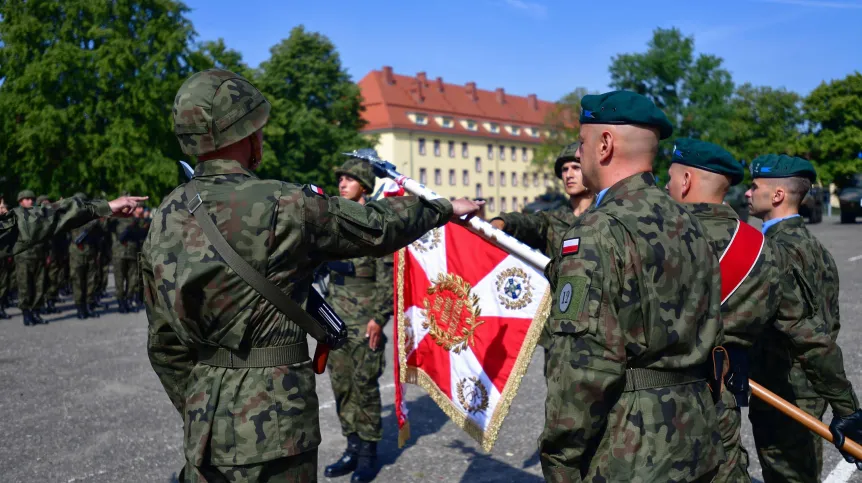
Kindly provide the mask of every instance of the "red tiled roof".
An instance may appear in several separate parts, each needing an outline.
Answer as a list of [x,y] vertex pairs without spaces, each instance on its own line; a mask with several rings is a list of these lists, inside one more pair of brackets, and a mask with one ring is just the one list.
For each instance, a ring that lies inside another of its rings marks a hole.
[[[385,66],[380,70],[371,71],[358,84],[362,93],[364,110],[363,118],[368,122],[363,131],[374,131],[394,129],[409,129],[419,131],[476,136],[485,138],[539,143],[543,139],[530,136],[525,127],[543,127],[547,114],[554,108],[555,103],[538,100],[534,94],[526,97],[509,95],[501,87],[495,91],[477,89],[474,82],[463,85],[444,83],[441,78],[428,79],[424,72],[412,77],[393,73],[391,67]],[[408,117],[408,113],[428,114],[428,125],[418,125]],[[452,117],[455,125],[451,128],[442,127],[434,120],[435,116]],[[477,131],[468,130],[461,125],[460,120],[474,120],[480,125]],[[499,123],[499,133],[495,134],[488,131],[481,125],[485,122]],[[506,132],[505,125],[513,125],[521,128],[519,136]]]

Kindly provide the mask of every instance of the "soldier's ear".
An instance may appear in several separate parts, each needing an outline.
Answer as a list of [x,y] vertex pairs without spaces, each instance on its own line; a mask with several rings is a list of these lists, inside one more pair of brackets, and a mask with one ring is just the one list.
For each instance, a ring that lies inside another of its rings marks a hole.
[[781,204],[785,200],[787,195],[785,189],[780,185],[775,187],[772,197],[772,203],[775,205]]

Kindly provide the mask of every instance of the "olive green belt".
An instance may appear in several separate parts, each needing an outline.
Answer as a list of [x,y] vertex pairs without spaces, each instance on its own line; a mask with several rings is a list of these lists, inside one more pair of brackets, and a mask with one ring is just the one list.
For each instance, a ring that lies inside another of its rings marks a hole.
[[706,377],[702,370],[696,369],[691,369],[683,371],[665,371],[643,368],[630,368],[626,370],[626,381],[624,392],[630,392],[638,390],[651,389],[678,385],[689,384],[705,381]]
[[257,368],[276,367],[297,364],[310,360],[306,341],[295,344],[282,346],[259,348],[254,348],[244,351],[234,351],[226,348],[206,347],[199,350],[199,363],[215,367],[230,368]]

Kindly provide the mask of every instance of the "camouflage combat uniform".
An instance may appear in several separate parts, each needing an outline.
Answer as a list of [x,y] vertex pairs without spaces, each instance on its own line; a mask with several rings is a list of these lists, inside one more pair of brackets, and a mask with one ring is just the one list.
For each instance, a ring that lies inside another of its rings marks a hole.
[[328,300],[347,325],[349,337],[346,345],[330,354],[328,367],[343,436],[357,434],[363,441],[380,441],[382,437],[381,402],[379,382],[385,363],[385,337],[382,332],[377,349],[372,351],[369,346],[369,339],[365,337],[367,323],[373,319],[383,328],[393,314],[393,259],[391,255],[383,258],[362,257],[346,261],[329,262],[330,279]]
[[9,305],[9,301],[11,288],[11,280],[14,269],[14,263],[11,257],[5,256],[0,258],[0,302],[5,310]]
[[[149,328],[148,357],[171,401],[184,419],[185,481],[317,481],[317,452],[320,436],[314,374],[307,356],[307,333],[278,310],[233,271],[215,250],[191,213],[181,185],[165,198],[154,214],[140,257]],[[426,202],[414,197],[399,197],[362,205],[342,199],[323,195],[319,188],[260,179],[236,161],[216,159],[198,163],[193,182],[202,203],[195,209],[206,210],[225,239],[242,258],[300,304],[305,304],[315,268],[326,261],[364,256],[385,256],[452,218],[452,205],[444,199]],[[250,82],[231,72],[215,69],[194,74],[182,84],[174,103],[175,132],[185,154],[199,156],[255,135],[268,121],[270,104]],[[243,362],[257,357],[268,359],[256,365]]]
[[[835,344],[840,328],[838,293],[839,283],[837,266],[826,248],[807,230],[801,217],[794,217],[777,223],[767,230],[766,236],[785,259],[795,275],[808,309],[825,322],[825,328],[809,337],[828,336]],[[835,386],[826,391],[820,389],[812,372],[803,369],[807,357],[799,357],[794,351],[794,345],[799,342],[769,331],[760,341],[753,354],[752,379],[820,420],[825,412],[827,401],[820,396],[826,396],[836,415],[843,416],[851,413],[859,406],[850,384]],[[791,419],[766,404],[754,399],[751,404],[749,418],[753,427],[755,442],[765,482],[800,482],[819,481],[822,468],[822,439]],[[831,369],[836,377],[846,380],[840,350],[836,345],[835,363]],[[812,314],[799,315],[798,321]]]
[[570,204],[565,205],[553,210],[527,214],[514,212],[500,214],[497,218],[503,220],[505,224],[503,231],[531,247],[541,251],[551,258],[559,252],[562,238],[577,219]]
[[[722,318],[724,326],[724,347],[729,351],[732,367],[741,369],[733,376],[747,379],[749,375],[744,369],[749,366],[746,355],[757,340],[785,340],[793,354],[805,361],[805,373],[800,374],[803,379],[807,376],[819,394],[827,395],[838,413],[844,415],[852,413],[859,405],[844,372],[842,353],[829,334],[828,324],[822,317],[810,316],[807,306],[790,266],[784,262],[780,250],[776,250],[773,241],[767,240],[760,257],[747,278],[722,306]],[[715,482],[735,482],[750,481],[748,470],[749,456],[740,442],[741,414],[736,398],[729,390],[725,390],[717,407],[727,461],[722,464]],[[739,220],[735,211],[728,205],[700,203],[684,205],[702,224],[708,239],[712,242],[716,254],[723,254],[734,234]],[[786,431],[808,431],[796,421],[787,419],[782,422],[781,430],[771,429],[786,437]],[[762,407],[763,403],[755,399],[751,407]],[[742,394],[741,399],[747,399],[747,394]],[[753,377],[758,382],[763,378]]]
[[719,265],[698,221],[657,187],[652,173],[642,173],[620,181],[605,192],[600,204],[580,217],[564,238],[579,238],[579,249],[571,255],[557,255],[545,271],[555,293],[548,329],[552,336],[546,358],[547,394],[545,424],[539,443],[543,472],[547,481],[625,481],[635,483],[661,481],[710,481],[724,456],[714,404],[707,381],[711,350],[721,342]]
[[60,290],[67,282],[67,269],[69,261],[69,237],[68,233],[62,233],[52,238],[48,244],[49,249],[49,253],[47,265],[48,280],[47,282],[46,299],[53,304],[60,298]]
[[[95,220],[71,231],[70,260],[70,268],[74,301],[79,310],[84,309],[85,314],[97,303],[98,273],[98,257],[103,235],[101,220]],[[87,236],[80,245],[75,243],[76,239],[87,229]]]
[[[15,269],[18,288],[19,308],[23,311],[37,310],[41,309],[44,299],[45,280],[46,272],[45,262],[47,254],[46,246],[43,242],[25,250],[20,251],[15,257]],[[19,218],[23,217],[24,212],[36,209],[17,207],[12,210]]]
[[113,270],[115,283],[116,298],[120,312],[126,312],[130,309],[127,303],[137,294],[139,277],[138,266],[138,255],[139,251],[138,239],[139,222],[136,218],[109,219],[108,230],[111,235],[112,243]]
[[75,197],[57,202],[47,207],[37,207],[21,212],[12,211],[0,216],[0,257],[10,257],[19,252],[41,243],[52,237],[84,224],[101,216],[111,216],[111,211],[107,202],[103,200],[86,201]]
[[96,294],[97,300],[103,296],[107,290],[109,268],[113,259],[112,250],[113,242],[110,233],[107,219],[101,219],[100,226],[102,235],[98,248],[98,258],[97,263],[98,269],[96,277]]

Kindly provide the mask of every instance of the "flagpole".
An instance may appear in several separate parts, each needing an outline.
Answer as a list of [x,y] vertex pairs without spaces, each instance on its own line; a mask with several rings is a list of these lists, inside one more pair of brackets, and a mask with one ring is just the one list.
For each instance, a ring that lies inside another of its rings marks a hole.
[[[466,223],[466,227],[471,231],[484,239],[517,256],[538,270],[543,271],[545,267],[550,261],[548,257],[500,230],[495,228],[489,223],[476,217],[472,217]],[[387,177],[392,179],[407,192],[427,200],[444,198],[417,181],[407,177],[398,172],[393,164],[379,158],[373,149],[361,149],[353,152],[343,154],[365,160],[371,165],[377,177]]]

